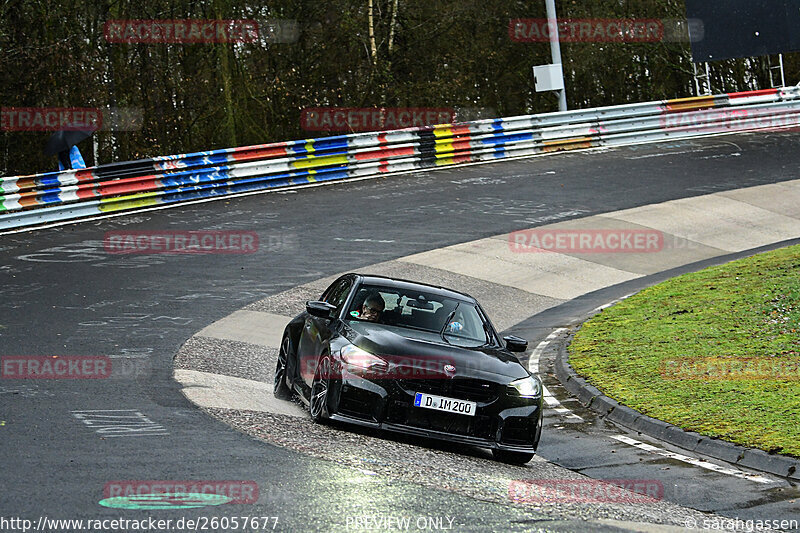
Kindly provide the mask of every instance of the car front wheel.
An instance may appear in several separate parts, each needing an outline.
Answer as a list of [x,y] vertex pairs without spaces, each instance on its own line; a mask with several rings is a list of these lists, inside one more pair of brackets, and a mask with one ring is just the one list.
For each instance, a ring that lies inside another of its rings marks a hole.
[[286,400],[290,400],[293,396],[292,391],[286,383],[286,377],[288,357],[291,352],[291,341],[288,333],[284,335],[279,352],[278,357],[274,380],[274,396],[279,399]]
[[309,403],[309,409],[312,420],[316,422],[321,422],[329,417],[328,400],[328,394],[330,390],[330,380],[332,368],[332,363],[329,355],[323,355],[320,359],[315,372],[311,388],[311,395]]

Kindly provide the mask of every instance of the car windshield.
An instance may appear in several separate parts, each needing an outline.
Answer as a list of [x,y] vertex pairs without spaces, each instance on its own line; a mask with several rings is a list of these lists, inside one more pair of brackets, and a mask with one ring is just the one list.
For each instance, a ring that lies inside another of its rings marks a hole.
[[347,313],[347,319],[351,321],[368,321],[403,328],[433,333],[448,343],[461,346],[480,346],[490,342],[490,327],[484,320],[475,305],[469,302],[446,297],[422,291],[416,291],[373,285],[363,285],[359,289]]

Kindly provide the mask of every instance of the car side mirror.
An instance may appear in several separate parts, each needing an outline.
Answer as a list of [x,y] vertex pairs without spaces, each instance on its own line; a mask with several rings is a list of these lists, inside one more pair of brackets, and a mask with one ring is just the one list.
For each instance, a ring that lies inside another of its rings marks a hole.
[[514,352],[524,352],[527,348],[528,344],[528,340],[512,335],[510,335],[503,338],[506,343],[506,347],[509,351]]
[[306,309],[309,314],[316,317],[326,319],[331,319],[337,307],[329,303],[320,301],[306,301]]

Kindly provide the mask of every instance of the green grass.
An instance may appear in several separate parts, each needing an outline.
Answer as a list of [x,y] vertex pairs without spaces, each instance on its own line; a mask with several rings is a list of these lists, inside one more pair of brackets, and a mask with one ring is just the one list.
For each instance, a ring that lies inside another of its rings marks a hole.
[[[597,315],[584,324],[570,345],[570,362],[576,371],[612,398],[647,415],[699,433],[771,452],[800,457],[800,246],[792,246],[678,277],[645,290]],[[781,369],[778,375],[753,377],[741,373],[725,374],[718,368],[729,368],[738,361],[768,369]],[[684,361],[712,357],[714,365],[691,366]]]

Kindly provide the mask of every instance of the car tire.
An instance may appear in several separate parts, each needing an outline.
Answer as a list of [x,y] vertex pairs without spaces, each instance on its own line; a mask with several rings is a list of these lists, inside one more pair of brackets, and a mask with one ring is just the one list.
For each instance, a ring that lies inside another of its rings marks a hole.
[[534,457],[534,453],[516,452],[496,449],[492,449],[492,453],[495,460],[505,463],[511,464],[522,465],[528,463]]
[[291,339],[287,332],[283,338],[278,356],[274,379],[274,395],[277,399],[286,400],[290,400],[294,397],[292,391],[286,382],[287,363],[291,349]]
[[312,420],[319,423],[325,421],[330,416],[328,405],[330,386],[330,380],[332,369],[332,362],[329,354],[323,354],[320,358],[316,368],[312,382],[309,403],[309,410]]

